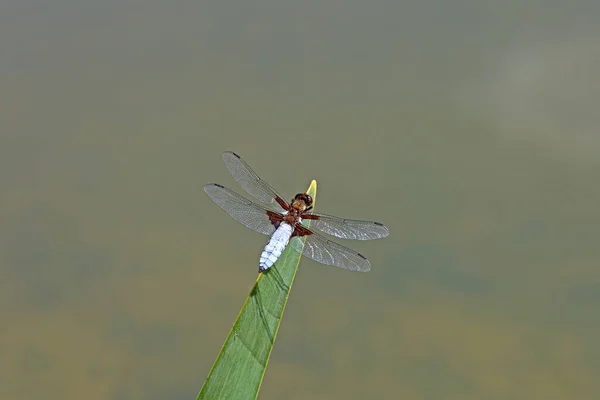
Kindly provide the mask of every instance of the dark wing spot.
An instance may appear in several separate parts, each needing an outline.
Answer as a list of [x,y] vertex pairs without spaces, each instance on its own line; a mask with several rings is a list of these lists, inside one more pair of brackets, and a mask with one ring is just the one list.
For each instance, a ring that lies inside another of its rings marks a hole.
[[357,253],[360,257],[367,261],[369,260],[365,257],[365,256],[360,253]]

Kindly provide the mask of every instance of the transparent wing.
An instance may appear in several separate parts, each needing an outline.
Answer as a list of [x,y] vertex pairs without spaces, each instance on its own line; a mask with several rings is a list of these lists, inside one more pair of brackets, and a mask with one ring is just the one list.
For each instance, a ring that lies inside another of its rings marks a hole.
[[336,237],[344,239],[365,240],[371,240],[385,237],[389,235],[389,229],[384,225],[377,222],[356,220],[346,219],[328,215],[315,213],[313,214],[316,218],[310,220],[310,228],[316,230],[323,232]]
[[204,186],[204,190],[211,199],[220,207],[236,220],[245,226],[257,232],[267,235],[272,235],[276,229],[272,223],[269,214],[269,210],[254,203],[240,195],[218,184],[209,184]]
[[277,197],[283,199],[270,185],[260,178],[240,156],[233,152],[223,152],[222,158],[228,170],[235,180],[238,182],[245,192],[260,201],[273,207],[279,212],[283,212],[283,208],[279,205],[275,199]]
[[[370,270],[370,264],[367,258],[361,254],[353,250],[332,241],[314,232],[311,235],[301,236],[306,239],[302,254],[322,264],[330,265],[353,271],[366,272]],[[301,237],[294,237],[290,242],[290,246],[298,252],[300,252],[301,244]]]

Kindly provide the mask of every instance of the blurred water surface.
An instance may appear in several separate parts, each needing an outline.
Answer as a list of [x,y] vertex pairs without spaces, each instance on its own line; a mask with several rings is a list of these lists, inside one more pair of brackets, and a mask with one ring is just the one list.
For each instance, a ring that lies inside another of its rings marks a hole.
[[219,159],[223,150],[236,150],[272,185],[289,198],[318,179],[317,210],[348,217],[383,221],[391,228],[389,239],[350,244],[369,257],[374,267],[369,274],[355,274],[302,261],[261,393],[267,399],[600,399],[600,311],[600,185],[600,24],[600,2],[581,0],[570,2],[374,1],[140,2],[25,1],[0,3],[0,397],[4,399],[194,399],[255,277],[259,253],[267,239],[244,228],[212,204],[202,191],[203,184],[216,181],[240,192]]

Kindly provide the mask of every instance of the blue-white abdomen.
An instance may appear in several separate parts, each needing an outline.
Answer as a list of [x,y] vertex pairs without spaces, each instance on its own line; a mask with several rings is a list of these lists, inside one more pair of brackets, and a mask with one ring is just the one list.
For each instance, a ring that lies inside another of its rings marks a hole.
[[281,255],[289,241],[293,231],[292,226],[284,222],[282,222],[274,233],[265,247],[260,257],[259,266],[259,272],[265,271],[271,267]]

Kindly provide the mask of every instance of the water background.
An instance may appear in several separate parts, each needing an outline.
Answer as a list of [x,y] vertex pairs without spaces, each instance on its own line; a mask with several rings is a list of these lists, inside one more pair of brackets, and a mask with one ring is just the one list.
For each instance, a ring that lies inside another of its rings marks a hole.
[[373,268],[369,274],[352,273],[302,260],[261,392],[261,399],[600,399],[600,134],[600,2],[587,0],[522,2],[426,1],[182,1],[20,1],[0,3],[0,398],[5,399],[194,399],[256,277],[258,258],[267,238],[247,230],[218,209],[202,191],[204,183],[217,182],[241,192],[219,159],[223,150],[236,150],[266,180],[288,198],[306,189],[312,178],[319,182],[316,210],[346,217],[382,221],[392,230],[390,238],[372,242],[345,242],[370,258]]

